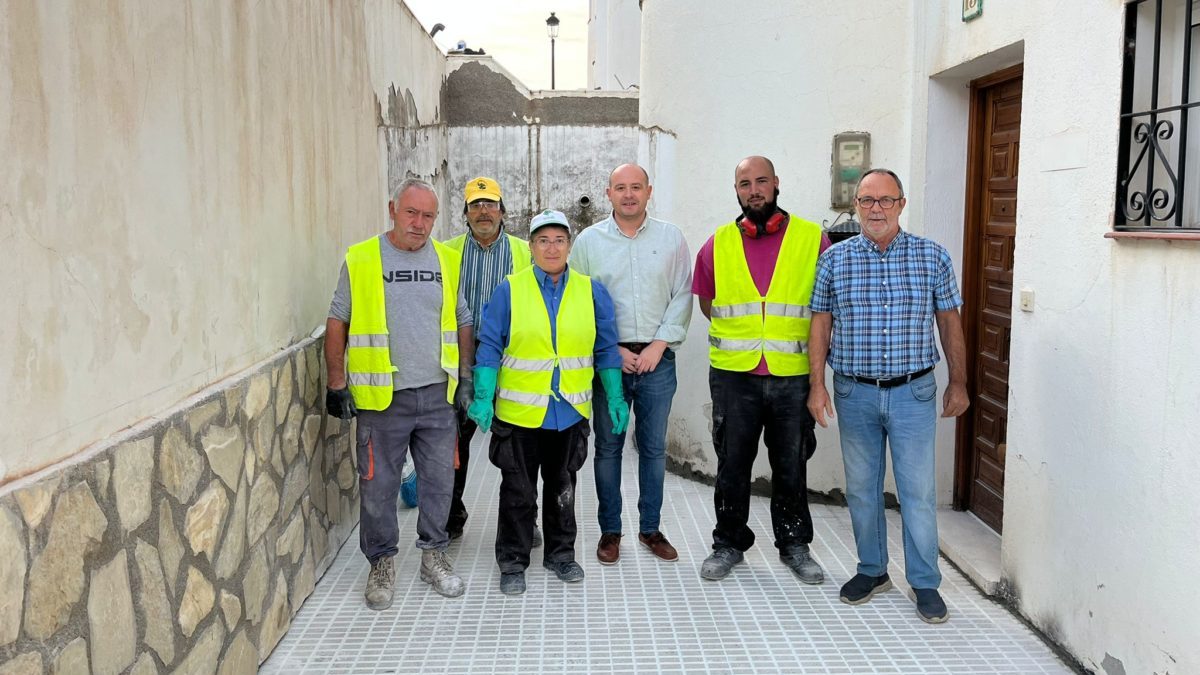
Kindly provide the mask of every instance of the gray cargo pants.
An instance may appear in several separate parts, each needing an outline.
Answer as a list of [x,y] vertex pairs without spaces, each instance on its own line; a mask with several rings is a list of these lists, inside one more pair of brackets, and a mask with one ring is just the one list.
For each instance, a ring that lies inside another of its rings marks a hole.
[[445,549],[449,542],[446,526],[454,483],[453,457],[457,431],[454,409],[446,400],[446,385],[442,383],[417,388],[397,390],[389,407],[382,411],[359,410],[357,421],[357,452],[360,483],[360,547],[369,562],[398,553],[399,530],[396,510],[405,456],[411,450],[418,479],[417,547],[421,549]]

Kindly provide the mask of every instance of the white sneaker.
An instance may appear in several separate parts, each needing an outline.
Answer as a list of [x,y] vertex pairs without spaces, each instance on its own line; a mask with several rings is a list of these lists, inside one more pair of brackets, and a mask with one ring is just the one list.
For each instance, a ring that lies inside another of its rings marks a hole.
[[465,587],[461,577],[454,573],[453,567],[444,550],[423,550],[420,574],[422,581],[430,584],[436,592],[445,597],[458,597],[464,593]]

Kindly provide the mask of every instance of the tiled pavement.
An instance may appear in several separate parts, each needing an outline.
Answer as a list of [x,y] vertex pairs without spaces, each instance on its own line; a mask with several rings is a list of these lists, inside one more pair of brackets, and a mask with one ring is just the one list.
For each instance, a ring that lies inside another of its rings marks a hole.
[[828,572],[822,586],[803,585],[778,560],[770,540],[769,500],[754,496],[750,524],[760,538],[741,564],[722,582],[702,581],[697,569],[709,550],[713,520],[711,487],[667,474],[662,522],[664,531],[681,553],[678,563],[659,562],[636,542],[636,457],[626,452],[623,481],[625,536],[620,563],[609,568],[596,563],[593,550],[599,535],[591,462],[580,472],[576,506],[581,531],[575,548],[588,577],[580,584],[564,585],[540,565],[540,549],[535,549],[525,596],[510,597],[500,594],[493,549],[499,472],[486,461],[485,439],[476,437],[466,499],[471,515],[464,538],[452,543],[450,553],[468,588],[463,598],[443,599],[419,579],[420,554],[414,546],[416,511],[402,508],[395,605],[387,611],[375,613],[364,606],[361,593],[369,567],[358,551],[356,530],[294,620],[290,631],[262,667],[264,673],[733,673],[1071,673],[1038,637],[1001,607],[985,598],[943,559],[943,593],[952,614],[949,623],[934,626],[919,621],[903,576],[898,514],[889,511],[890,573],[897,588],[855,608],[838,601],[838,586],[854,574],[855,560],[848,512],[842,507],[813,506],[816,536],[812,551]]

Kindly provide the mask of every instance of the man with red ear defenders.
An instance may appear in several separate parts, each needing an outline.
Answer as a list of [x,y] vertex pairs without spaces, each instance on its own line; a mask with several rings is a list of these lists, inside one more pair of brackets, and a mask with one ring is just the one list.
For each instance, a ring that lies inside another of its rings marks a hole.
[[830,246],[819,225],[788,214],[777,206],[779,180],[771,161],[758,155],[741,160],[735,171],[735,190],[742,213],[735,221],[720,227],[698,252],[691,291],[698,297],[702,313],[709,319],[710,392],[712,400],[713,442],[718,461],[715,489],[716,524],[711,555],[702,563],[700,575],[712,581],[725,578],[755,542],[755,534],[748,526],[752,468],[759,449],[759,436],[764,438],[772,473],[771,513],[774,541],[782,562],[807,584],[823,583],[823,569],[810,555],[813,527],[807,496],[806,462],[815,450],[814,418],[808,410],[809,370],[806,346],[809,330],[809,300],[812,292],[818,255]]

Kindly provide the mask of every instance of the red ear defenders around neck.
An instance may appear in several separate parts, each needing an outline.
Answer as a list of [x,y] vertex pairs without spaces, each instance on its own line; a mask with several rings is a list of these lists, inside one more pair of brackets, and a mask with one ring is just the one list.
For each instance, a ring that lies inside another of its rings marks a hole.
[[764,225],[752,221],[743,215],[738,217],[736,221],[742,232],[747,236],[754,239],[778,232],[785,222],[787,215],[781,211],[776,211],[767,221]]

